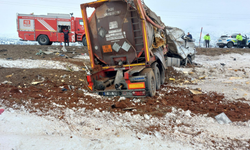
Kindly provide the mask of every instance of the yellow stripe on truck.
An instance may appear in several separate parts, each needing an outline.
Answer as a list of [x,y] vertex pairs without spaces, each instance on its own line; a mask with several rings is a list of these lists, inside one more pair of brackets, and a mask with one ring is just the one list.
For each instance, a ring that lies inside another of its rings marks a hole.
[[[90,57],[90,59],[91,67],[94,68],[94,63],[92,59],[93,58],[92,53],[93,52],[89,52],[91,51],[92,51],[90,43],[89,34],[89,32],[86,20],[83,18],[85,18],[84,14],[85,14],[82,9],[81,9],[83,21],[84,22],[85,34],[86,39],[87,43],[87,45]],[[86,17],[87,19],[87,16]]]
[[145,44],[146,52],[147,62],[151,61],[150,60],[149,55],[148,42],[146,29],[146,25],[145,20],[142,21],[143,23],[144,37]]
[[145,82],[140,82],[136,83],[129,83],[128,85],[128,89],[145,89]]

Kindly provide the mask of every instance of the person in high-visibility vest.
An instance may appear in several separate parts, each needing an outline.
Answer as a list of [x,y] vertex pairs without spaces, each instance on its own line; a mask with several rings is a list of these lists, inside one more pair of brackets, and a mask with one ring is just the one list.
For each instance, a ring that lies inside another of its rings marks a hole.
[[206,46],[206,48],[209,48],[210,39],[210,35],[208,34],[207,33],[204,37],[205,42]]
[[240,32],[236,37],[237,41],[237,47],[240,48],[243,38]]

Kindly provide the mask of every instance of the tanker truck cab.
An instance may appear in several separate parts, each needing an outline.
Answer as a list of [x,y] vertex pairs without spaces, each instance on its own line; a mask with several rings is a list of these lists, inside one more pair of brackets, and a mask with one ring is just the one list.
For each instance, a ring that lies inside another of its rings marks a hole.
[[[104,96],[113,96],[136,97],[154,96],[156,92],[165,81],[165,74],[167,67],[167,61],[166,63],[168,48],[166,31],[164,24],[157,15],[148,8],[147,7],[147,12],[143,9],[147,6],[139,0],[134,0],[132,5],[122,0],[114,1],[104,0],[81,4],[81,7],[87,43],[91,66],[91,71],[87,77],[88,86],[91,91]],[[87,13],[86,9],[89,7],[96,8],[89,20],[87,18]]]

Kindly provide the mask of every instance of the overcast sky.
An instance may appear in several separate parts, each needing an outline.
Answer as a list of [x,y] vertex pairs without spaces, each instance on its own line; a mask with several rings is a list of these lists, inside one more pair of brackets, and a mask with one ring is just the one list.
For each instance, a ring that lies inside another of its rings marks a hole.
[[[195,38],[199,38],[199,33],[202,26],[204,29],[204,33],[216,34],[217,35],[224,33],[239,32],[246,34],[250,34],[250,17],[249,0],[181,0],[144,0],[147,6],[151,8],[156,14],[160,16],[165,24],[169,26],[173,26],[178,27],[182,29],[186,32],[191,32]],[[81,17],[80,4],[93,1],[91,0],[73,0],[69,1],[61,0],[0,0],[1,11],[0,20],[1,20],[0,37],[4,36],[8,36],[17,37],[16,17],[17,13],[29,14],[33,12],[34,14],[39,15],[50,13],[62,13],[67,14],[73,12],[75,17]]]

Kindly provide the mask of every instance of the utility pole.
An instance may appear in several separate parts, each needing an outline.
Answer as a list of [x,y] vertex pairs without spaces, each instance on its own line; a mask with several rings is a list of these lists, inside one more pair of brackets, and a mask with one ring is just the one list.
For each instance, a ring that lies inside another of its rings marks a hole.
[[203,27],[201,27],[200,37],[199,42],[199,48],[200,46],[200,45],[202,34]]

